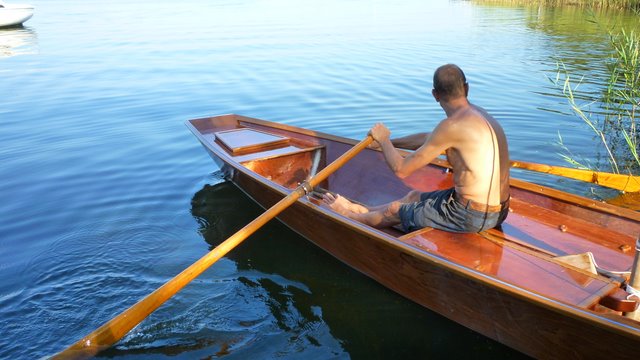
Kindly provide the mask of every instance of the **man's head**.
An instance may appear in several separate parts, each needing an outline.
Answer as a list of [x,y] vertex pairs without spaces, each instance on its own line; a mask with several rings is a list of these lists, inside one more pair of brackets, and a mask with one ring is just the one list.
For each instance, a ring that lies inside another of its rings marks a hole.
[[468,93],[468,85],[466,81],[466,78],[462,70],[457,66],[453,64],[447,64],[440,67],[434,72],[433,81],[433,86],[434,88],[432,92],[437,101],[447,101],[461,97],[466,97]]

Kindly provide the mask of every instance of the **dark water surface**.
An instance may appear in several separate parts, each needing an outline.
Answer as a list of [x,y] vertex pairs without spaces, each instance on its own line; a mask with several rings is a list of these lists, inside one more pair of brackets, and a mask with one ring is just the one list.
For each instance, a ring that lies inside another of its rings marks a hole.
[[[467,2],[332,0],[301,2],[289,0],[163,2],[147,0],[109,1],[33,1],[37,12],[24,28],[0,30],[0,358],[38,358],[62,350],[146,295],[202,256],[206,251],[258,215],[260,210],[235,188],[218,177],[216,167],[183,124],[186,119],[225,113],[237,113],[361,139],[374,121],[386,121],[395,136],[432,128],[443,114],[430,95],[431,73],[441,63],[456,62],[468,73],[472,101],[488,108],[502,123],[510,139],[513,158],[562,165],[552,145],[560,130],[566,143],[595,158],[590,131],[571,116],[545,76],[554,73],[556,57],[562,57],[570,67],[591,71],[605,53],[606,36],[578,10],[488,7]],[[330,257],[278,223],[269,224],[164,305],[102,356],[133,358],[410,358],[422,357],[518,358],[522,355],[470,331],[400,297]],[[589,189],[567,181],[516,173],[519,177],[586,195]],[[618,22],[631,22],[633,18],[615,15]]]

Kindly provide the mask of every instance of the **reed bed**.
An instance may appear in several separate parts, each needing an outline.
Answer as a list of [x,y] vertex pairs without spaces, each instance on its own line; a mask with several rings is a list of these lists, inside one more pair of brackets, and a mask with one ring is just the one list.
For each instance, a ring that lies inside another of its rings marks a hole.
[[606,9],[640,9],[640,0],[472,0],[473,2],[480,3],[505,4],[514,5],[530,5],[553,6],[576,6]]
[[[603,85],[601,93],[596,96],[582,94],[579,99],[576,92],[580,84],[584,81],[584,77],[579,77],[580,81],[575,81],[575,76],[560,62],[556,78],[551,80],[561,89],[569,104],[573,113],[579,117],[595,134],[604,150],[606,162],[609,166],[609,171],[636,175],[640,174],[640,157],[638,153],[638,145],[640,141],[640,133],[638,129],[638,121],[640,117],[640,34],[633,32],[628,32],[623,29],[618,34],[610,34],[611,56],[607,61],[608,78],[595,80]],[[563,143],[560,133],[558,144],[563,150],[562,157],[567,161],[577,167],[598,170],[598,166],[595,166],[575,155]]]
[[[589,20],[585,23],[600,31],[605,30],[609,35],[608,55],[603,58],[603,72],[566,66],[560,58],[555,79],[550,79],[556,86],[567,101],[572,113],[578,117],[593,133],[599,146],[595,159],[595,163],[571,151],[564,143],[560,132],[557,143],[562,151],[558,154],[572,165],[579,168],[625,174],[640,175],[640,156],[638,148],[640,141],[640,132],[638,128],[640,117],[640,34],[637,26],[630,26],[630,30],[611,25],[605,18],[596,16],[595,9],[619,11],[640,18],[640,0],[471,0],[476,3],[515,6],[540,6],[551,7],[571,5],[577,8],[584,8],[584,16]],[[596,88],[595,92],[590,90],[582,91],[581,84],[591,89]],[[585,28],[579,31],[589,31]],[[584,70],[585,74],[580,74]]]

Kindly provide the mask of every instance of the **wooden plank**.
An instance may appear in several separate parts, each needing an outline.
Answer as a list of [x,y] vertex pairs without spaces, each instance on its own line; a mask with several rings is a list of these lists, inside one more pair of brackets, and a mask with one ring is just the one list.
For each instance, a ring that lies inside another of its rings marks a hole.
[[272,149],[284,146],[289,143],[289,138],[272,134],[265,132],[247,128],[241,128],[237,129],[220,131],[215,133],[216,140],[235,156],[254,152],[258,151]]

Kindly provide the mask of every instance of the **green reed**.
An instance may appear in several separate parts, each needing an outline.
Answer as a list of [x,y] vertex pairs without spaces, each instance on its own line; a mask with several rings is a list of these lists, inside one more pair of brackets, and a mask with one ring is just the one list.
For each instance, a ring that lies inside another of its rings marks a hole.
[[472,0],[481,3],[494,3],[501,4],[524,5],[560,6],[580,6],[593,8],[610,9],[640,9],[640,0]]
[[[640,36],[633,31],[629,32],[622,30],[615,35],[610,32],[611,56],[606,62],[608,79],[596,79],[596,83],[606,84],[598,97],[590,97],[582,93],[578,97],[576,94],[585,77],[576,82],[572,78],[569,70],[560,61],[555,79],[551,79],[554,84],[562,89],[563,96],[567,99],[573,113],[579,117],[594,133],[605,150],[605,157],[610,166],[610,171],[618,173],[640,174],[640,158],[638,152],[638,144],[640,140],[640,135],[637,130],[637,123],[640,107]],[[564,144],[559,133],[558,145],[563,149],[562,157],[567,161],[575,166],[582,168],[595,168],[588,162],[573,154]]]

